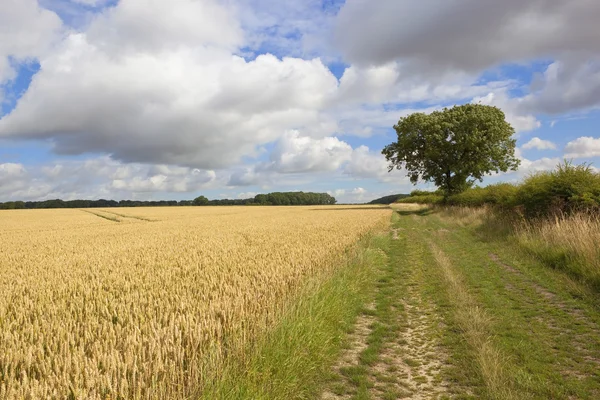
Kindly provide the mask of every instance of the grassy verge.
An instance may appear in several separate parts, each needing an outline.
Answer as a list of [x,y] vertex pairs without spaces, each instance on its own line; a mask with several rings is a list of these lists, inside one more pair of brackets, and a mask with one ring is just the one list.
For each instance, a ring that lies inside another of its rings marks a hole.
[[305,293],[290,306],[279,324],[250,349],[244,361],[232,361],[223,374],[205,388],[197,397],[203,399],[302,399],[316,398],[331,371],[331,367],[342,349],[347,332],[351,329],[364,304],[372,297],[375,283],[375,268],[384,261],[385,255],[381,249],[387,239],[376,235],[362,241],[357,247],[346,266],[342,268],[331,278],[323,282],[316,280],[310,283]]

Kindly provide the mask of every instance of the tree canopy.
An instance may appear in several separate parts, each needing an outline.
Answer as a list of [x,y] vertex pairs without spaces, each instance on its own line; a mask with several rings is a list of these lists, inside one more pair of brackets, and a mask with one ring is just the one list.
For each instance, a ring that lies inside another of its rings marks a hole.
[[516,140],[512,138],[515,131],[505,119],[505,114],[497,107],[478,104],[467,104],[432,112],[431,114],[415,113],[402,118],[394,128],[397,133],[397,141],[385,147],[382,152],[390,164],[389,171],[395,169],[405,169],[413,185],[421,180],[433,183],[445,192],[446,196],[458,193],[472,186],[474,182],[493,172],[516,170],[520,162],[514,155]]

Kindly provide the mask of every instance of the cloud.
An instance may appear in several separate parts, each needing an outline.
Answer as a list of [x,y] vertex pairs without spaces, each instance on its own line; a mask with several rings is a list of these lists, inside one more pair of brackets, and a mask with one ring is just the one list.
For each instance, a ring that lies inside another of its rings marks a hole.
[[331,54],[330,41],[323,39],[329,35],[336,12],[343,0],[335,0],[324,2],[320,0],[287,1],[271,0],[234,0],[235,5],[246,35],[246,45],[252,53],[266,49],[276,54],[283,54],[296,57],[310,57],[320,54]]
[[543,140],[537,137],[535,137],[521,147],[524,149],[529,149],[548,150],[552,150],[556,149],[556,145],[552,142],[547,140]]
[[117,6],[109,8],[95,18],[87,31],[87,37],[91,45],[110,54],[118,54],[124,52],[151,52],[170,51],[180,48],[191,48],[199,46],[216,46],[231,49],[235,49],[243,43],[243,34],[233,9],[215,0],[171,0],[167,2],[160,0],[120,0]]
[[338,189],[331,191],[326,192],[331,196],[335,197],[338,203],[364,203],[366,198],[369,197],[367,189],[361,187],[357,187],[350,190],[348,189]]
[[352,148],[351,146],[335,137],[326,137],[322,139],[313,139],[309,137],[301,137],[298,131],[292,131],[285,134],[277,143],[271,155],[271,162],[261,169],[283,173],[299,173],[314,172],[335,171],[345,162],[349,160],[352,154]]
[[545,157],[535,160],[530,160],[524,157],[520,148],[515,148],[515,157],[521,161],[519,168],[516,172],[507,172],[495,174],[498,176],[508,176],[513,175],[521,178],[531,173],[542,171],[548,171],[553,169],[561,162],[561,158],[556,157],[552,158]]
[[477,97],[472,100],[472,103],[477,103],[499,107],[506,114],[506,119],[513,127],[517,133],[531,131],[541,127],[541,123],[534,115],[524,113],[520,106],[520,99],[510,98],[504,88],[497,91],[488,93],[487,95],[481,97]]
[[556,61],[549,65],[543,74],[537,76],[532,83],[532,92],[523,98],[523,107],[530,112],[555,115],[578,110],[586,110],[600,107],[600,58],[587,58],[579,56],[572,57]]
[[388,163],[383,155],[378,152],[372,152],[368,147],[363,145],[355,149],[350,160],[345,166],[343,170],[344,174],[348,175],[356,179],[373,179],[383,182],[405,183],[409,180],[402,171],[394,169],[388,173]]
[[571,142],[567,143],[565,150],[565,158],[575,158],[596,157],[600,156],[600,138],[588,137],[580,137]]
[[0,5],[0,84],[16,77],[15,64],[30,61],[47,53],[53,42],[60,37],[62,25],[59,17],[53,12],[40,8],[36,0],[1,0]]
[[399,59],[412,64],[424,71],[442,71],[453,69],[475,72],[503,63],[542,58],[561,51],[597,53],[600,49],[600,44],[596,37],[597,21],[600,16],[600,3],[593,0],[566,2],[559,0],[507,0],[503,1],[487,0],[463,0],[451,2],[440,0],[417,2],[409,0],[380,0],[376,2],[357,0],[347,0],[340,12],[336,23],[335,42],[348,60],[353,63],[378,65]]
[[429,104],[453,102],[470,99],[476,96],[483,96],[495,90],[511,88],[516,83],[510,80],[481,82],[476,76],[462,73],[450,73],[445,75],[443,80],[429,79],[425,80],[408,70],[405,65],[394,61],[383,65],[367,66],[353,65],[345,69],[340,81],[340,86],[336,96],[336,101],[342,104],[365,103],[373,104],[386,103],[398,103],[402,104],[418,102],[425,102]]
[[270,175],[263,172],[257,172],[254,167],[248,167],[235,171],[231,174],[229,179],[226,185],[232,187],[255,186],[262,186],[267,185],[270,181]]
[[51,139],[58,154],[105,153],[120,161],[129,162],[176,164],[204,169],[224,168],[239,163],[242,157],[255,155],[258,146],[277,140],[283,132],[292,128],[315,127],[310,133],[320,135],[320,129],[327,129],[319,110],[328,94],[337,88],[337,80],[319,60],[279,59],[269,55],[263,55],[250,62],[230,54],[223,49],[203,46],[159,53],[136,52],[114,55],[90,42],[86,34],[72,34],[57,53],[41,60],[41,70],[34,78],[29,89],[11,113],[0,120],[0,136],[24,139]]
[[214,171],[193,169],[175,166],[162,165],[124,164],[104,156],[81,161],[65,161],[27,168],[21,164],[6,163],[0,165],[0,200],[40,200],[52,198],[61,198],[66,200],[82,198],[87,199],[107,198],[118,199],[150,199],[156,194],[192,193],[223,183]]

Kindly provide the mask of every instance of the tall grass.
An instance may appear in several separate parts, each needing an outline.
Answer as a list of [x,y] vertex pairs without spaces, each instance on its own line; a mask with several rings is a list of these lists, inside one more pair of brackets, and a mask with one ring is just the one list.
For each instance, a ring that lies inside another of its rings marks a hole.
[[446,206],[437,208],[440,212],[440,219],[451,219],[453,223],[474,228],[479,234],[487,240],[512,240],[522,248],[552,268],[561,269],[600,291],[600,215],[592,212],[582,212],[571,214],[562,213],[550,218],[545,218],[529,220],[519,214],[503,211],[490,207],[454,207]]
[[556,216],[552,219],[526,223],[524,222],[515,224],[514,233],[516,240],[526,249],[552,267],[564,269],[569,272],[584,279],[596,288],[600,290],[600,216],[588,213],[579,213],[577,214]]

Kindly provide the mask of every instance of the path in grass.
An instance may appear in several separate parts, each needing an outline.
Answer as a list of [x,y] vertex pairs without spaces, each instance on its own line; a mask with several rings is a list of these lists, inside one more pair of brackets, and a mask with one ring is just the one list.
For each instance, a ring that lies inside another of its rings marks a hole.
[[333,373],[322,399],[434,399],[439,398],[482,399],[600,399],[600,304],[598,295],[580,284],[573,282],[559,272],[546,267],[522,252],[516,245],[504,240],[487,241],[479,233],[480,228],[442,213],[423,210],[397,212],[386,250],[387,262],[380,267],[374,302],[365,308]]

